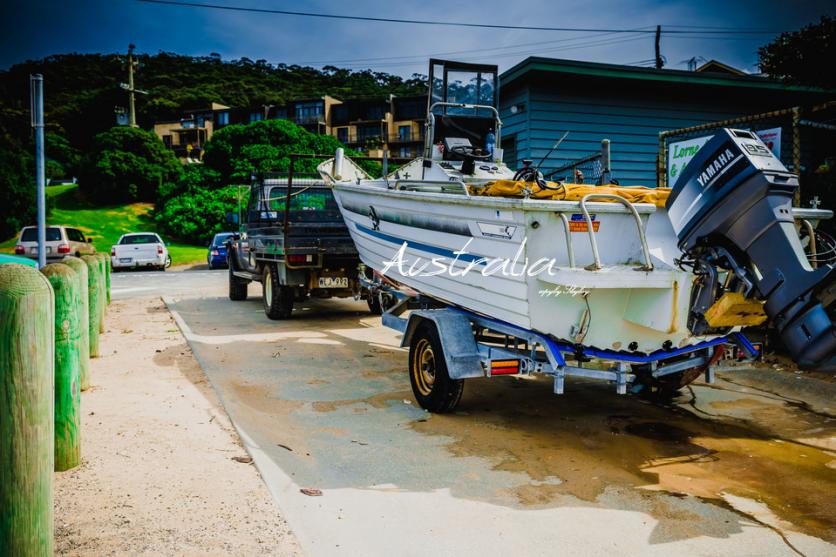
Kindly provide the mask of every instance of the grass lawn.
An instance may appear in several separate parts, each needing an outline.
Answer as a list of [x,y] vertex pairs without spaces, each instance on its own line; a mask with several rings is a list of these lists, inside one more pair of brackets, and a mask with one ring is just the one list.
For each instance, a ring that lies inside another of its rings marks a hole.
[[[78,228],[93,240],[93,244],[99,252],[109,253],[112,246],[122,234],[133,232],[156,232],[156,227],[152,217],[153,205],[149,203],[136,203],[106,207],[95,207],[78,196],[78,185],[47,186],[46,192],[52,203],[48,224],[72,226]],[[206,262],[206,247],[172,242],[168,246],[173,265],[179,265]],[[13,252],[17,236],[0,243],[0,252]]]

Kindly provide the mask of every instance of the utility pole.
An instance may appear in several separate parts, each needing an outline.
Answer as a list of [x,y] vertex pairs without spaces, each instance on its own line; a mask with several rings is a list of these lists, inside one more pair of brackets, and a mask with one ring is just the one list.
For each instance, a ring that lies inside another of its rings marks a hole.
[[[134,51],[135,45],[133,44],[129,44],[128,53],[128,63],[129,79],[128,83],[129,99],[129,127],[137,127],[136,121],[135,104],[134,70],[133,49]],[[657,31],[657,58],[658,56],[658,29]]]
[[135,48],[135,44],[129,44],[128,51],[128,83],[121,83],[120,86],[129,93],[129,127],[138,127],[136,122],[135,99],[135,93],[147,94],[147,91],[136,89],[134,85],[134,70],[137,64],[133,57],[133,52]]
[[656,69],[662,69],[663,65],[663,62],[660,51],[661,25],[656,25],[655,44],[655,65]]
[[30,75],[31,124],[34,129],[35,137],[35,158],[37,190],[36,194],[37,202],[37,225],[38,259],[39,268],[43,268],[46,264],[45,229],[45,168],[44,145],[43,80],[42,74]]

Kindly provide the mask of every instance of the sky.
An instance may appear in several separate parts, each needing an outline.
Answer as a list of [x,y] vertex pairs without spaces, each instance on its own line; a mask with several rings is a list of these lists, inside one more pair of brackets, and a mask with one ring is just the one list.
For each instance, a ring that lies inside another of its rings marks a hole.
[[[134,0],[1,0],[0,11],[4,25],[0,38],[0,70],[21,61],[62,53],[124,52],[130,42],[135,44],[138,52],[153,53],[164,51],[193,55],[220,54],[224,59],[247,58],[275,63],[365,68],[407,76],[426,72],[429,56],[498,64],[502,72],[529,56],[538,56],[623,64],[650,64],[654,54],[654,37],[651,33],[573,32],[486,29],[311,18],[296,16],[248,13],[145,3]],[[746,71],[757,72],[757,47],[770,41],[776,32],[794,30],[825,15],[836,15],[836,2],[829,0],[512,0],[449,1],[423,0],[413,2],[370,0],[292,2],[285,0],[190,0],[199,3],[375,17],[532,26],[620,30],[652,29],[662,24],[661,51],[671,69],[687,69],[688,58],[716,59]],[[663,34],[665,30],[693,31],[706,28],[768,31],[764,34],[739,33],[690,35]]]

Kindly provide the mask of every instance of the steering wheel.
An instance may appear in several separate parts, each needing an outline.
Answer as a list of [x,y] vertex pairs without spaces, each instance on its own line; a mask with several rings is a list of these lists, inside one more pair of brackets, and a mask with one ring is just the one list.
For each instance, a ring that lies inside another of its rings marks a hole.
[[485,154],[476,154],[476,148],[469,145],[456,145],[450,148],[450,152],[466,160],[468,159],[474,161],[486,161],[491,159],[491,155],[487,153]]

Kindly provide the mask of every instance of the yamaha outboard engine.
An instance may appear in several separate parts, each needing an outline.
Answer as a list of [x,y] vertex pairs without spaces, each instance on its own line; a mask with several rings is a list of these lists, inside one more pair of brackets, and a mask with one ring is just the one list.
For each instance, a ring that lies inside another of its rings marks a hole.
[[[688,164],[676,182],[666,206],[683,254],[680,264],[691,267],[699,279],[693,297],[689,326],[694,334],[703,334],[710,328],[704,314],[722,291],[734,291],[764,301],[763,309],[794,360],[803,367],[836,370],[836,304],[834,300],[835,267],[828,263],[814,270],[807,259],[797,233],[792,212],[792,200],[798,185],[798,177],[789,172],[754,133],[742,130],[723,129],[705,144]],[[726,276],[721,285],[719,277],[725,270]]]

